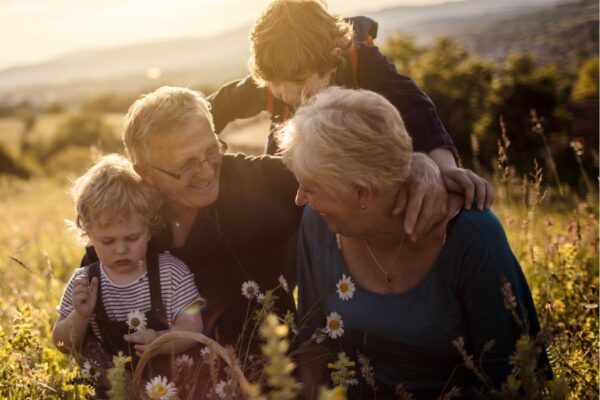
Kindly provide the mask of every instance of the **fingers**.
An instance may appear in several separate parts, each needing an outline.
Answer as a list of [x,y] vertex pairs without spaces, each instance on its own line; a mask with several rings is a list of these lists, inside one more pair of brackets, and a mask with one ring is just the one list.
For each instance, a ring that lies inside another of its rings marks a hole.
[[98,282],[99,282],[97,277],[93,277],[89,287],[89,291],[91,298],[96,299],[98,291]]
[[473,182],[470,178],[467,173],[459,173],[461,174],[456,174],[455,179],[459,185],[463,188],[465,198],[464,203],[464,207],[466,210],[470,210],[474,200],[475,194],[475,190],[476,188]]
[[147,347],[147,345],[143,344],[136,344],[134,347],[135,350],[137,355],[140,356],[144,353]]
[[392,211],[392,215],[394,216],[398,216],[405,210],[407,205],[408,193],[405,186],[403,184],[398,191],[397,194],[394,208]]
[[157,336],[156,331],[152,329],[143,329],[145,330],[140,330],[123,336],[126,341],[131,343],[142,344],[148,344],[152,342]]
[[430,196],[424,196],[421,204],[421,208],[412,234],[410,237],[412,241],[416,241],[423,233],[428,231],[432,225],[432,220],[434,220],[435,208],[436,203],[437,203],[436,199]]
[[124,340],[130,343],[142,343],[141,340],[141,336],[138,331],[133,333],[129,334],[126,334],[123,336]]
[[422,208],[422,204],[425,196],[425,190],[424,186],[418,183],[413,181],[408,184],[409,190],[404,221],[404,230],[409,236],[414,232],[415,226]]
[[494,200],[494,190],[490,183],[485,180],[486,190],[486,192],[485,209],[489,209],[492,205]]

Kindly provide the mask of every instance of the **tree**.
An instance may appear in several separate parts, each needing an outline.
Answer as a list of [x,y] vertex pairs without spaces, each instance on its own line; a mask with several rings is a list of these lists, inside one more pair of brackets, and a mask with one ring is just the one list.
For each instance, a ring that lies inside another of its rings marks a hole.
[[61,150],[69,146],[87,147],[94,146],[98,147],[102,152],[113,152],[122,150],[122,145],[121,141],[114,132],[111,126],[104,121],[101,114],[90,112],[83,113],[69,116],[64,122],[59,125],[55,134],[54,138],[49,145],[42,158],[42,163]]
[[387,45],[386,55],[395,62],[398,69],[401,73],[407,73],[412,76],[423,90],[432,100],[436,106],[438,114],[452,138],[466,167],[473,168],[473,155],[471,145],[471,136],[475,122],[479,120],[483,109],[483,104],[490,86],[495,67],[489,63],[471,56],[460,44],[450,37],[440,37],[431,47],[421,48],[416,45],[413,37],[397,35]]
[[578,102],[591,101],[598,102],[599,94],[599,58],[595,57],[585,61],[579,70],[578,76],[572,91],[571,97],[573,101]]
[[[484,154],[494,154],[501,131],[499,122],[501,117],[504,121],[507,134],[511,142],[509,158],[521,174],[530,172],[534,158],[551,161],[544,140],[548,141],[550,147],[561,140],[560,136],[565,132],[568,119],[566,93],[566,82],[563,75],[554,67],[538,65],[535,59],[530,54],[512,54],[506,61],[497,75],[493,79],[492,88],[485,102],[485,109],[476,125],[476,130]],[[531,111],[535,111],[543,131],[533,129],[535,122],[532,117]],[[487,163],[492,168],[494,158],[486,158],[480,160]]]

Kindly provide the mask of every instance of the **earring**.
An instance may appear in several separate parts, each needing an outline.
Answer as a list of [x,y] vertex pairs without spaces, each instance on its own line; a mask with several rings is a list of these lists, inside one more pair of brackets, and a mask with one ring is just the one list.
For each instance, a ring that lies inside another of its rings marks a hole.
[[359,205],[360,209],[366,209],[366,205],[362,203]]

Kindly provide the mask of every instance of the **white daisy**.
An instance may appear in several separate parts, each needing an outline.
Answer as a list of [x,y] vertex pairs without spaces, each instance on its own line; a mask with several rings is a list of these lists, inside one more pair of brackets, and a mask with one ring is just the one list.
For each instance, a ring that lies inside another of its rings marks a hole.
[[200,354],[204,360],[207,360],[210,355],[211,351],[209,347],[207,346],[205,346],[200,352]]
[[233,399],[237,396],[236,390],[236,386],[232,379],[226,381],[220,380],[215,387],[216,395],[221,399]]
[[333,339],[335,339],[342,336],[344,332],[343,326],[343,322],[340,315],[336,312],[331,312],[327,318],[327,324],[326,322],[325,332]]
[[187,354],[182,354],[178,356],[177,356],[175,360],[175,365],[177,369],[182,369],[191,368],[193,365],[193,358]]
[[154,377],[151,381],[147,382],[145,387],[148,398],[154,400],[170,400],[176,398],[177,392],[175,385],[167,380],[167,378],[159,375],[159,376]]
[[353,296],[356,288],[354,283],[351,278],[343,274],[341,279],[338,282],[336,286],[337,288],[337,292],[341,300],[350,300]]
[[289,293],[290,290],[289,287],[287,280],[285,279],[283,275],[280,275],[278,279],[280,286],[284,289],[286,293]]
[[311,340],[315,340],[315,343],[320,344],[324,342],[326,338],[326,334],[325,334],[323,329],[317,328],[313,334],[312,333]]
[[136,310],[127,314],[127,322],[129,329],[135,331],[142,330],[146,328],[146,316],[138,310]]
[[241,289],[242,295],[249,299],[253,299],[252,298],[257,296],[260,292],[260,290],[258,284],[254,281],[250,280],[250,281],[243,282]]
[[91,362],[86,360],[83,365],[82,372],[83,376],[86,378],[90,378],[95,379],[99,377],[100,373],[98,365],[93,361]]
[[256,297],[258,302],[262,304],[265,300],[265,295],[263,293],[259,293]]

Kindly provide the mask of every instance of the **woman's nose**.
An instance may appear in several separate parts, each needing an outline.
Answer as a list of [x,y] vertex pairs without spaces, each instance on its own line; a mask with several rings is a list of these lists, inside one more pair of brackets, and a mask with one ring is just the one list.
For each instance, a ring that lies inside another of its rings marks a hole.
[[303,206],[307,204],[308,202],[307,197],[304,191],[300,188],[298,188],[295,199],[295,204],[298,206]]

